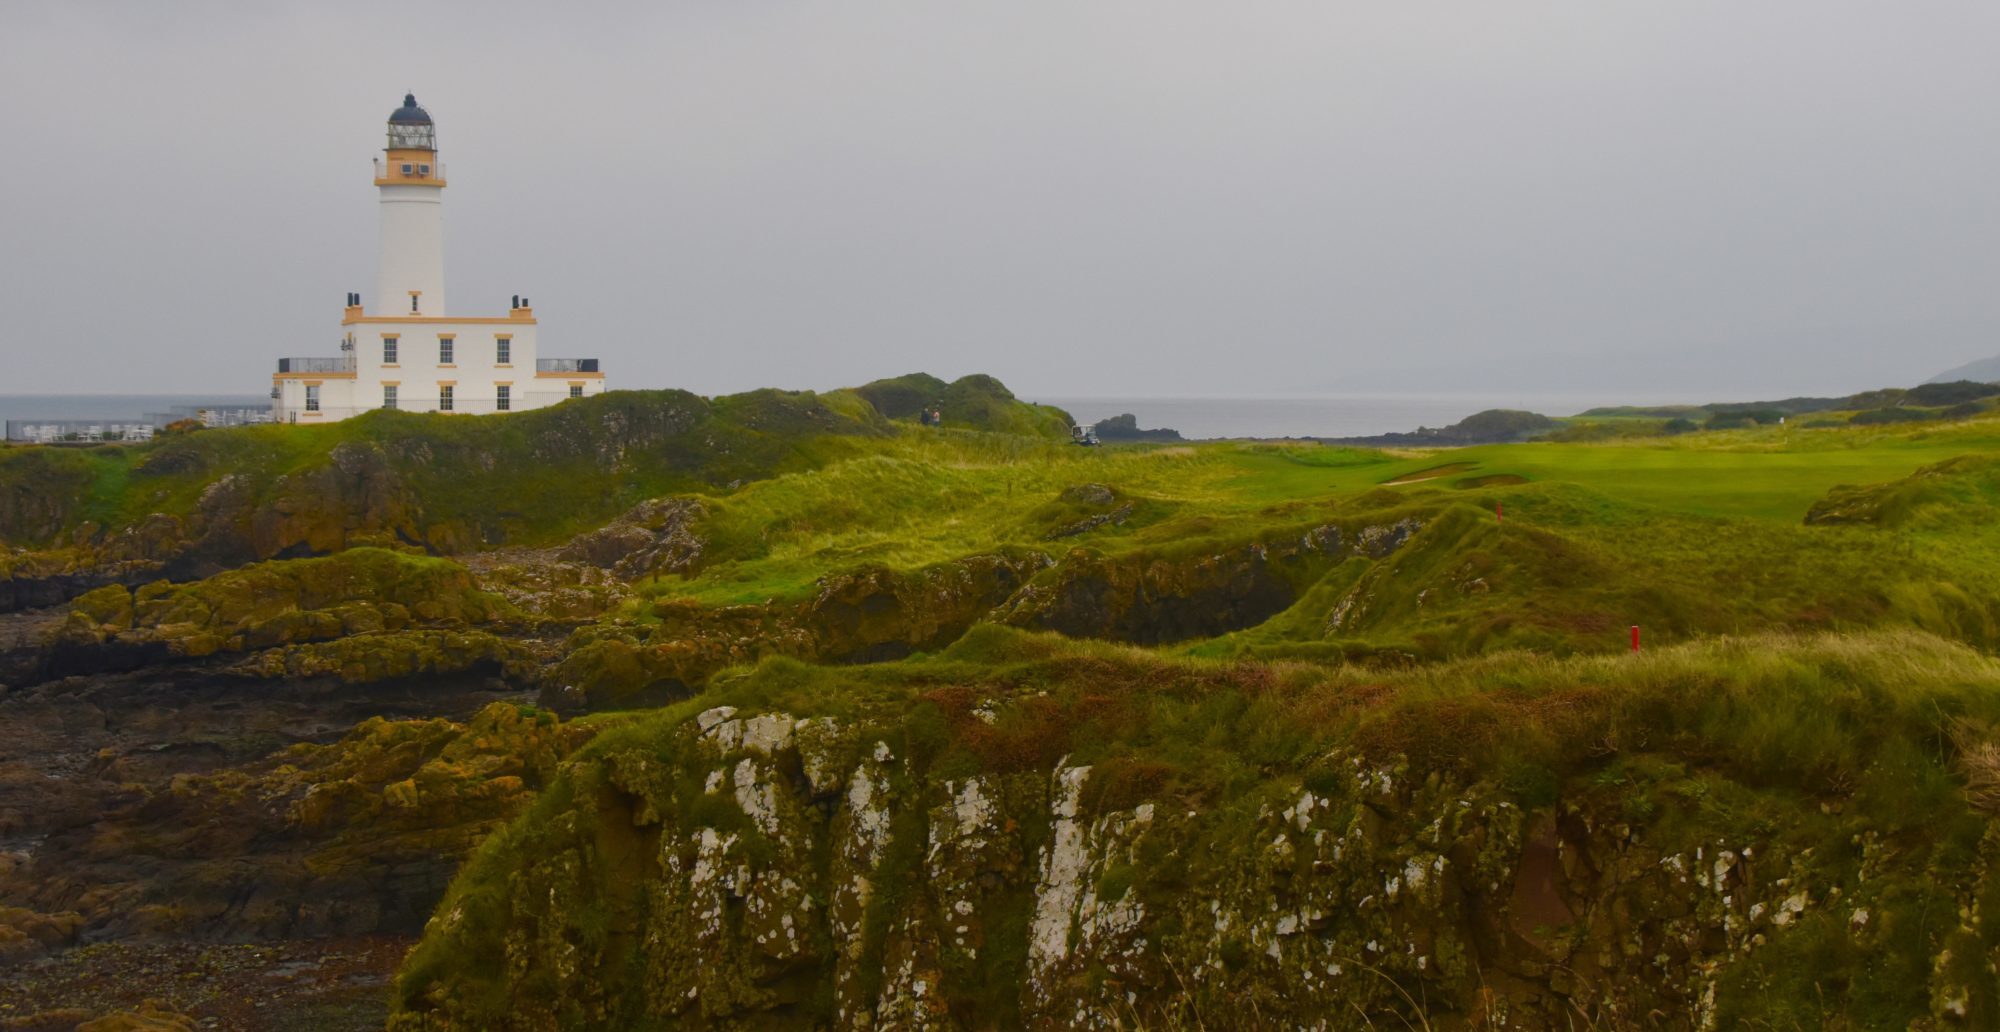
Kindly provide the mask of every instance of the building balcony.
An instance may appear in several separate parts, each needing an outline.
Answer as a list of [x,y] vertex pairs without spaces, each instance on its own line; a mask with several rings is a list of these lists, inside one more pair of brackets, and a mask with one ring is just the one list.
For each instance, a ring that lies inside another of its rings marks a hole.
[[599,360],[595,358],[544,358],[536,360],[536,373],[541,374],[563,374],[586,373],[594,374],[599,372]]
[[335,357],[291,357],[278,359],[277,373],[282,374],[353,374],[355,370],[355,360],[352,355]]

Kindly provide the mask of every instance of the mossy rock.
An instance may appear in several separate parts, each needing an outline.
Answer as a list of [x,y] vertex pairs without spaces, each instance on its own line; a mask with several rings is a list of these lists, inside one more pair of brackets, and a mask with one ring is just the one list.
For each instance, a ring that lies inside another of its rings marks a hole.
[[[131,644],[164,643],[178,656],[195,659],[222,651],[248,651],[404,630],[415,624],[441,626],[495,625],[520,618],[509,603],[480,589],[469,571],[451,561],[378,549],[352,549],[330,556],[256,564],[190,584],[151,583],[134,592],[117,585],[99,589],[77,599],[58,638],[79,649],[112,635]],[[356,654],[369,650],[365,644],[354,646]]]

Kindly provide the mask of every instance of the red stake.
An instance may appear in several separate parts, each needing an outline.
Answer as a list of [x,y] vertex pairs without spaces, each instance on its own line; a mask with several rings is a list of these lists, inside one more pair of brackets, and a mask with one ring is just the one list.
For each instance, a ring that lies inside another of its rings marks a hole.
[[1630,629],[1631,649],[1635,653],[1640,651],[1640,627],[1637,625],[1632,625]]
[[1504,523],[1504,503],[1500,502],[1496,502],[1496,523]]

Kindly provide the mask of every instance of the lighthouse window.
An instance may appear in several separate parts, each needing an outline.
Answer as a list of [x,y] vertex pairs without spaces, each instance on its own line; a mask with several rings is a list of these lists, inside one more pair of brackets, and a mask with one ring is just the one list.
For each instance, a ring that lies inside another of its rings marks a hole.
[[401,164],[401,173],[406,177],[412,175],[412,165],[407,163]]
[[383,342],[383,353],[382,362],[386,365],[393,365],[398,364],[398,337],[384,337]]
[[440,385],[438,410],[442,412],[454,411],[454,387],[450,385]]
[[511,385],[497,385],[496,392],[496,411],[509,411],[511,407]]
[[581,398],[583,395],[583,386],[579,384],[571,384],[569,387],[569,398]]
[[511,340],[507,338],[499,338],[496,343],[496,364],[506,365],[511,363]]
[[441,338],[439,345],[439,364],[449,365],[454,363],[454,342],[452,338]]
[[431,167],[427,164],[420,164],[418,167],[418,175],[422,177],[428,177],[431,172]]
[[306,385],[305,390],[305,410],[309,412],[320,412],[320,385]]
[[398,408],[398,385],[383,385],[383,409],[394,410]]

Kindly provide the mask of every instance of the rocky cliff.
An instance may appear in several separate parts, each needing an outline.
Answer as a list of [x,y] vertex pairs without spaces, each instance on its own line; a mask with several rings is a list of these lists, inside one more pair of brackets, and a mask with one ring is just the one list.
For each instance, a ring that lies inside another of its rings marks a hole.
[[[782,1027],[1373,1027],[1421,1021],[1429,1027],[1744,1027],[1745,1023],[1982,1027],[2000,1015],[1991,957],[2000,933],[1987,917],[2000,836],[1963,789],[2000,707],[2000,666],[1962,650],[1924,639],[1753,641],[1689,648],[1648,661],[1503,662],[1447,672],[1371,678],[1252,667],[1163,665],[1138,655],[986,634],[925,670],[823,678],[780,663],[716,693],[717,706],[678,709],[607,733],[572,762],[530,815],[483,849],[440,908],[398,983],[395,1028]],[[1807,721],[1831,684],[1857,694],[1822,715],[1826,737],[1778,744],[1729,713]],[[1963,747],[1934,754],[1926,706],[1954,715]],[[1875,738],[1834,746],[1834,729],[1886,712]],[[1892,702],[1877,687],[1893,666],[1907,685]],[[1513,685],[1499,701],[1474,695],[1470,683]]]

